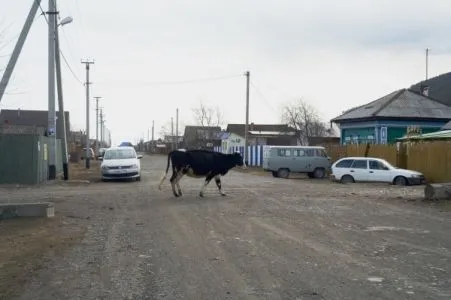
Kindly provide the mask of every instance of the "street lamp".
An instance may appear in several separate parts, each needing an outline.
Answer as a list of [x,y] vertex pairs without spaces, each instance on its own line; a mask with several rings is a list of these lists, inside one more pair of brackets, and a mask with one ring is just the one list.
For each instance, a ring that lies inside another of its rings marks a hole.
[[59,30],[59,26],[63,26],[72,22],[73,18],[69,16],[62,19],[60,23],[55,25],[55,59],[56,65],[57,87],[58,95],[59,117],[57,120],[58,125],[58,129],[61,133],[63,138],[62,145],[62,152],[63,170],[64,180],[68,180],[68,164],[67,141],[66,122],[65,117],[62,87],[61,69],[60,58],[59,36],[58,32]]

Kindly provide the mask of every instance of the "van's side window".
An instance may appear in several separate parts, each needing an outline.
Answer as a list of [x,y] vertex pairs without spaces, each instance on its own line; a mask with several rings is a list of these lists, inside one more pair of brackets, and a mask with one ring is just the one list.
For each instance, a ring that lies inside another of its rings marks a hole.
[[287,157],[287,156],[291,156],[291,152],[290,149],[278,149],[278,156]]
[[304,151],[305,150],[299,149],[295,150],[294,151],[294,156],[301,157],[302,157],[306,155]]
[[305,152],[305,156],[312,157],[316,156],[315,155],[315,153],[314,149],[306,149]]
[[316,156],[321,157],[328,157],[328,156],[325,150],[323,149],[316,149]]

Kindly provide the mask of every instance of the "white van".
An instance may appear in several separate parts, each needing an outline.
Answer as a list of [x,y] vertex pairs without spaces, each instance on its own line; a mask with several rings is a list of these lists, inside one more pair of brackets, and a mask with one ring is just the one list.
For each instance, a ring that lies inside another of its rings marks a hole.
[[290,173],[306,173],[311,178],[324,178],[331,167],[331,162],[324,147],[318,146],[265,146],[263,150],[263,169],[272,173],[274,177],[288,178]]

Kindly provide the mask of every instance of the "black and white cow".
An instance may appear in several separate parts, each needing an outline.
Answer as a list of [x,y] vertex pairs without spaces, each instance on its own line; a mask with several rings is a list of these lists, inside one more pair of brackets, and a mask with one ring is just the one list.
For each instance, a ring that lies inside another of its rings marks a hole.
[[[229,170],[236,166],[243,166],[243,159],[240,153],[226,154],[205,150],[187,150],[183,151],[173,150],[168,155],[168,161],[166,170],[160,181],[159,188],[161,191],[161,187],[168,173],[170,162],[172,163],[172,175],[170,179],[173,193],[177,198],[182,195],[181,189],[179,183],[180,179],[185,175],[196,178],[205,178],[205,182],[200,191],[199,196],[203,197],[204,190],[211,180],[214,178],[220,194],[225,197],[225,194],[222,190],[220,176],[227,174]],[[176,191],[175,187],[177,185],[178,193]]]

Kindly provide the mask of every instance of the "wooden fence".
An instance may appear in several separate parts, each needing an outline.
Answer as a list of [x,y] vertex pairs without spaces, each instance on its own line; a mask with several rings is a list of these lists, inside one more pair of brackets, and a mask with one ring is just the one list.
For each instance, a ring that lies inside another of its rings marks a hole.
[[451,182],[451,142],[443,141],[435,141],[433,142],[428,142],[410,143],[394,145],[368,145],[364,144],[360,145],[336,145],[327,147],[327,151],[333,162],[343,157],[350,156],[365,156],[376,157],[385,159],[393,165],[402,168],[419,171],[425,175],[426,179],[430,182]]

